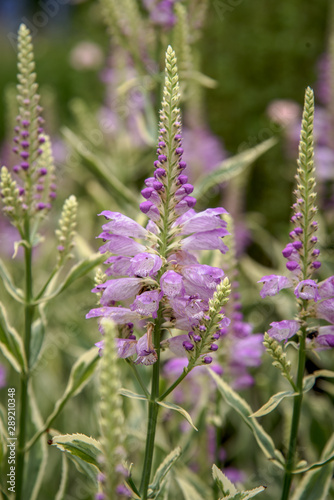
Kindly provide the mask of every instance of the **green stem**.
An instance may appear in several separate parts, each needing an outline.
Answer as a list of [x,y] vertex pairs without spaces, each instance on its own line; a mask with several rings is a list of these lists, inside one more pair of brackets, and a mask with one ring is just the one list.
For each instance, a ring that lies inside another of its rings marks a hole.
[[28,403],[27,405],[28,397],[29,371],[30,351],[31,335],[34,312],[34,306],[31,305],[32,297],[32,250],[30,242],[30,233],[29,220],[26,218],[25,225],[25,238],[28,243],[28,247],[24,247],[25,253],[25,304],[24,319],[25,323],[24,332],[24,345],[27,364],[27,373],[23,373],[21,380],[20,403],[19,428],[16,479],[16,500],[20,500],[22,495],[23,487],[25,454],[26,430]]
[[147,429],[146,444],[142,477],[140,489],[142,496],[142,500],[147,500],[148,490],[150,479],[153,460],[155,437],[159,406],[157,402],[159,395],[160,359],[160,348],[161,326],[163,320],[161,307],[158,313],[158,317],[155,325],[153,342],[158,356],[157,361],[154,363],[153,368],[151,395],[149,401],[148,424]]
[[185,367],[182,373],[174,383],[159,397],[159,401],[162,401],[175,389],[190,372],[192,370],[187,367]]
[[294,402],[290,437],[288,453],[282,493],[281,500],[288,500],[293,474],[292,474],[297,443],[298,431],[303,395],[303,380],[306,356],[305,354],[306,334],[305,327],[302,330],[302,335],[300,341],[298,366],[297,381],[297,386],[299,394],[294,398]]

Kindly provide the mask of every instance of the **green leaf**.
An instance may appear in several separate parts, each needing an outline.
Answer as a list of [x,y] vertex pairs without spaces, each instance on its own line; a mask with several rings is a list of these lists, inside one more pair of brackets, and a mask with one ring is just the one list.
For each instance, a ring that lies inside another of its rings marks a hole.
[[69,128],[63,128],[63,133],[66,139],[76,152],[84,161],[85,166],[96,176],[106,183],[107,183],[110,190],[117,200],[119,199],[126,203],[137,207],[137,203],[136,198],[131,190],[126,186],[114,175],[108,170],[101,160],[94,155],[87,147],[82,148],[82,140],[74,133]]
[[62,465],[61,478],[59,486],[57,493],[55,497],[55,500],[63,500],[65,496],[68,477],[68,463],[66,454],[62,454]]
[[144,395],[140,395],[133,392],[129,390],[122,388],[119,390],[119,394],[126,397],[139,400],[147,401],[147,399]]
[[52,445],[54,445],[62,451],[65,451],[69,453],[78,457],[86,462],[94,465],[99,469],[99,463],[98,459],[102,452],[102,448],[99,442],[94,439],[83,434],[67,434],[65,435],[59,435],[52,438]]
[[333,452],[334,450],[334,435],[333,433],[325,447],[322,454],[322,458],[325,465],[318,469],[307,472],[299,484],[293,495],[292,500],[327,500],[332,478],[334,465],[328,461],[327,464],[325,459],[334,458]]
[[261,486],[254,489],[245,491],[238,492],[234,494],[222,497],[220,500],[248,500],[254,497],[258,494],[264,491],[266,488],[262,486]]
[[95,370],[99,358],[98,349],[94,347],[80,357],[73,366],[71,371],[66,389],[63,395],[56,403],[53,411],[49,416],[45,423],[38,433],[28,442],[27,446],[28,450],[32,445],[45,430],[49,428],[54,420],[61,411],[69,399],[79,394],[89,381]]
[[208,371],[217,384],[219,390],[227,404],[228,404],[235,410],[236,410],[251,430],[259,446],[267,458],[273,461],[279,468],[284,469],[284,459],[280,451],[276,449],[272,438],[267,434],[263,428],[252,415],[253,413],[251,408],[246,401],[239,396],[234,390],[219,377],[209,368]]
[[251,415],[251,417],[255,417],[257,418],[265,415],[270,413],[271,412],[279,405],[282,400],[288,397],[293,397],[297,395],[298,395],[298,393],[291,391],[286,391],[275,394],[271,397],[261,408]]
[[31,339],[30,356],[30,369],[32,369],[37,361],[42,347],[46,329],[46,319],[41,307],[40,309],[41,316],[33,322],[32,327]]
[[236,176],[242,172],[263,154],[274,146],[277,142],[277,138],[271,138],[256,146],[225,160],[211,173],[204,176],[199,179],[195,188],[194,195],[198,200],[205,195],[211,188]]
[[310,465],[305,465],[305,461],[302,461],[299,467],[297,466],[295,470],[292,471],[293,474],[298,474],[307,472],[312,470],[317,469],[330,462],[334,460],[334,450],[329,456],[319,461],[315,462]]
[[303,383],[303,392],[306,392],[312,388],[314,384],[316,379],[319,377],[328,378],[334,378],[334,372],[330,370],[322,369],[324,370],[318,370],[312,373],[312,374],[305,377]]
[[157,404],[167,409],[176,411],[182,415],[188,422],[193,428],[193,429],[197,431],[198,430],[195,426],[188,412],[181,407],[175,404],[163,401],[157,401]]
[[180,456],[182,451],[180,447],[176,447],[171,453],[170,452],[158,468],[155,474],[152,482],[149,487],[149,491],[148,498],[156,498],[162,489],[164,485],[165,479],[168,473],[174,464]]
[[73,282],[89,273],[92,270],[98,265],[105,261],[105,256],[100,254],[95,254],[90,257],[82,260],[74,266],[71,269],[67,275],[64,280],[58,287],[55,291],[48,295],[44,296],[35,302],[35,304],[39,304],[43,302],[48,301],[56,297],[72,284]]
[[25,372],[27,368],[26,356],[25,355],[24,346],[21,338],[18,333],[14,328],[10,326],[4,306],[0,302],[0,352],[5,356],[12,366],[18,373]]
[[[26,474],[24,488],[25,497],[31,500],[37,500],[43,480],[47,464],[48,456],[48,446],[45,439],[40,439],[33,448],[30,449],[27,457]],[[29,409],[28,431],[30,435],[38,430],[41,426],[43,422],[40,414],[34,393],[33,394],[32,384],[29,385]]]
[[182,492],[184,500],[203,500],[203,498],[191,483],[186,479],[179,475],[175,478]]
[[14,283],[12,281],[9,273],[5,265],[1,259],[0,260],[0,276],[8,293],[18,302],[22,303],[23,304],[25,303],[23,291],[20,289],[15,287]]
[[230,495],[238,492],[236,488],[233,484],[223,473],[216,465],[213,465],[212,470],[212,475],[214,480],[222,493],[226,495]]
[[[99,471],[99,469],[94,465],[83,460],[79,457],[75,455],[73,455],[69,453],[67,456],[74,464],[78,471],[84,475],[85,480],[89,479],[93,486],[94,484],[94,486],[95,491],[97,488],[97,478]],[[88,496],[89,491],[85,491],[87,498],[92,498]],[[88,486],[87,489],[88,490]]]

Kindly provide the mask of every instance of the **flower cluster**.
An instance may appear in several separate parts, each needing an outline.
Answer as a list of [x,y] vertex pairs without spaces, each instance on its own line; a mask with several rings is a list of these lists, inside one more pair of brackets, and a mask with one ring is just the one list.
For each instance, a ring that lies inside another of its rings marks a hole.
[[156,25],[169,29],[173,27],[176,21],[176,17],[174,11],[174,4],[180,0],[143,0],[144,7],[149,10],[150,14],[150,18],[152,22]]
[[272,328],[267,332],[271,337],[279,341],[286,340],[294,336],[308,317],[315,317],[327,320],[331,325],[318,327],[314,338],[314,327],[311,328],[315,346],[334,347],[334,276],[319,283],[313,279],[313,273],[322,266],[318,258],[320,251],[316,247],[318,239],[315,234],[318,228],[318,222],[314,219],[317,209],[315,203],[316,199],[313,157],[313,124],[314,106],[312,89],[308,88],[306,92],[301,134],[297,174],[296,202],[293,206],[294,212],[291,220],[295,227],[290,233],[291,242],[283,249],[282,254],[287,260],[286,267],[290,272],[290,276],[268,275],[263,277],[259,282],[264,283],[260,294],[262,298],[275,295],[282,289],[294,287],[294,293],[300,304],[300,312],[298,320],[287,320],[271,323]]
[[45,212],[51,208],[51,202],[56,196],[56,190],[53,161],[50,143],[42,126],[45,120],[40,116],[42,109],[39,103],[38,87],[36,80],[35,66],[30,32],[23,23],[19,28],[18,41],[18,96],[17,96],[19,111],[16,121],[13,152],[20,158],[13,168],[13,172],[18,180],[14,180],[6,168],[2,167],[1,176],[1,193],[4,200],[4,210],[11,218],[14,224],[19,228],[25,214],[33,215],[37,213]]
[[[183,153],[181,131],[180,111],[178,105],[180,97],[175,54],[170,46],[166,55],[166,77],[159,128],[158,157],[154,163],[155,169],[154,176],[147,179],[142,194],[145,199],[140,205],[140,209],[150,220],[145,228],[121,213],[106,211],[101,213],[107,220],[100,235],[104,242],[100,249],[101,253],[113,254],[104,261],[109,265],[105,275],[112,277],[94,287],[93,292],[102,293],[100,301],[101,307],[91,310],[86,317],[106,317],[123,326],[128,338],[118,339],[118,353],[121,358],[137,354],[137,363],[152,364],[157,360],[156,348],[153,344],[152,335],[155,320],[164,328],[174,328],[187,331],[188,335],[176,337],[169,347],[181,344],[182,353],[198,352],[195,344],[202,339],[212,318],[210,314],[211,300],[224,275],[223,269],[200,264],[196,257],[199,250],[220,250],[223,254],[228,250],[222,239],[228,234],[226,222],[221,217],[227,211],[220,207],[197,213],[193,209],[197,200],[191,196],[193,188],[184,172],[186,165],[182,158]],[[146,327],[147,333],[137,341],[133,334],[133,323]],[[216,344],[205,341],[204,352],[217,350]],[[224,325],[225,319],[222,314],[217,321],[219,330]],[[129,301],[124,305],[118,305],[118,301]],[[203,359],[206,364],[213,359]]]

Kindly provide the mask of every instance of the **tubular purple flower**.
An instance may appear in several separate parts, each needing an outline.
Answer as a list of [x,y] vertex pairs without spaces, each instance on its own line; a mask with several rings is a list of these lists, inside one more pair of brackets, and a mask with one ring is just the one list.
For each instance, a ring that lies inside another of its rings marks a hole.
[[112,320],[118,324],[127,324],[131,322],[137,321],[141,319],[140,315],[138,313],[134,312],[127,308],[119,307],[101,307],[99,308],[91,309],[86,316],[87,319],[97,317],[105,317]]
[[110,235],[107,233],[103,233],[99,236],[109,241],[99,248],[100,253],[110,252],[116,255],[120,255],[133,256],[146,250],[146,247],[136,242],[130,238],[125,236],[115,235]]
[[285,341],[293,336],[299,331],[300,325],[298,321],[292,320],[284,320],[282,321],[269,323],[273,327],[268,330],[268,335],[273,338],[280,342],[280,341],[285,340]]
[[177,296],[183,295],[185,290],[184,289],[183,279],[182,276],[174,271],[170,270],[165,273],[161,276],[160,283],[161,289],[166,296],[170,298],[174,298]]
[[139,292],[143,285],[143,280],[139,278],[122,278],[118,279],[109,280],[93,288],[92,292],[99,292],[104,291],[100,301],[103,306],[108,306],[111,301],[117,301],[127,299],[135,295]]
[[133,303],[130,307],[131,310],[136,312],[142,316],[147,317],[152,316],[155,320],[157,317],[157,312],[159,308],[159,303],[162,297],[162,294],[155,290],[144,292],[137,296]]
[[140,204],[140,210],[152,220],[157,222],[160,218],[160,214],[159,210],[153,203],[149,201],[145,201]]
[[139,224],[130,218],[122,214],[117,212],[113,212],[106,210],[98,214],[105,217],[109,221],[101,227],[105,231],[109,231],[115,235],[127,236],[136,238],[147,239],[147,231]]
[[142,277],[155,276],[162,266],[162,259],[157,255],[149,253],[139,253],[133,257],[130,261],[131,264],[128,270],[128,274],[130,275]]
[[185,250],[191,250],[191,251],[216,249],[220,250],[223,254],[227,252],[228,248],[223,242],[221,238],[229,234],[226,229],[220,228],[222,229],[215,229],[210,231],[202,232],[197,233],[187,237],[181,241],[181,248]]
[[294,294],[299,298],[305,300],[314,300],[316,303],[320,298],[320,296],[318,292],[318,286],[316,282],[310,279],[306,280],[300,281],[294,291]]

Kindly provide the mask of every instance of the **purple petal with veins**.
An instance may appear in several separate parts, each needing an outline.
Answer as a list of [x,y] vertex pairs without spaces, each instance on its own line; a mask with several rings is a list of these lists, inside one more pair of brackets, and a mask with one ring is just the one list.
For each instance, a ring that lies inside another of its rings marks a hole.
[[107,210],[98,214],[103,216],[110,221],[102,226],[103,230],[112,232],[114,234],[124,236],[131,236],[136,238],[140,238],[147,239],[147,231],[139,224],[130,218],[122,214],[117,212],[112,212]]
[[130,238],[125,236],[115,235],[111,235],[107,237],[109,241],[102,246],[101,246],[99,250],[101,254],[102,254],[108,251],[117,255],[133,256],[146,250],[145,246],[138,243]]
[[187,237],[181,241],[181,245],[182,249],[191,251],[204,250],[217,249],[221,251],[221,253],[225,253],[228,251],[228,247],[224,244],[221,238],[229,234],[227,230],[223,228],[218,229],[214,229],[210,231],[200,232]]
[[157,312],[159,308],[159,303],[162,296],[157,290],[153,290],[151,291],[143,292],[142,294],[138,295],[133,303],[130,307],[131,310],[136,312],[142,316],[152,316],[155,320],[157,317]]
[[137,344],[137,340],[116,338],[117,354],[120,358],[126,358],[133,355],[137,353],[136,348]]
[[130,267],[131,263],[130,261],[130,257],[114,256],[113,256],[109,258],[103,263],[107,264],[111,264],[109,268],[105,271],[105,274],[109,276],[117,276],[128,275],[128,271]]
[[324,319],[333,324],[334,322],[334,298],[330,298],[317,303],[316,308],[317,317]]
[[332,276],[320,283],[319,282],[318,288],[320,297],[323,298],[334,298],[334,276]]
[[261,298],[265,298],[267,296],[273,296],[277,294],[281,289],[288,288],[292,287],[293,284],[291,280],[285,276],[273,275],[266,275],[259,280],[258,283],[264,283],[263,287],[260,293]]
[[134,296],[139,292],[143,285],[143,280],[140,278],[122,278],[118,279],[113,279],[106,282],[95,287],[91,292],[100,292],[104,290],[103,294],[100,301],[101,305],[106,306],[112,301],[124,300]]
[[286,340],[290,338],[296,334],[300,328],[299,322],[294,320],[284,320],[282,321],[269,323],[273,327],[268,330],[268,335],[278,341]]
[[165,273],[161,276],[160,283],[161,289],[166,296],[170,298],[174,298],[178,295],[183,294],[184,290],[183,280],[182,276],[174,271],[170,270]]
[[181,234],[187,234],[195,232],[200,232],[227,227],[227,222],[221,219],[219,215],[228,213],[223,207],[218,207],[213,209],[208,209],[202,212],[196,213],[183,222],[181,218],[176,221],[178,225],[182,225],[182,229]]
[[87,319],[91,318],[100,317],[105,317],[112,320],[118,324],[125,324],[137,321],[137,320],[141,319],[138,313],[134,312],[127,308],[119,307],[101,307],[99,308],[91,309],[86,316]]
[[129,269],[129,275],[132,275],[142,277],[153,276],[157,274],[162,265],[162,259],[158,255],[149,253],[140,253],[136,255],[131,259],[131,265]]

